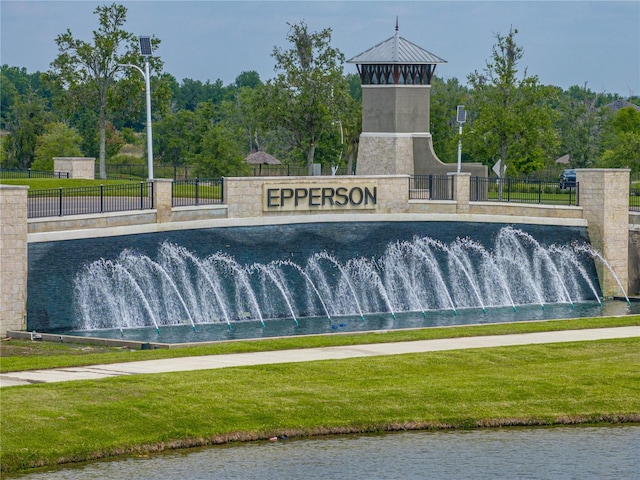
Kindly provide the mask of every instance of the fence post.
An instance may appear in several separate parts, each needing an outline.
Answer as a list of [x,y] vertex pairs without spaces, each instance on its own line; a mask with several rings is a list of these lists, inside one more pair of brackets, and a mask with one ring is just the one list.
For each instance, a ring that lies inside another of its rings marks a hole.
[[195,182],[195,205],[198,206],[199,206],[199,177],[196,177]]
[[539,188],[538,197],[538,204],[540,204],[542,203],[541,199],[542,195],[542,181],[538,181]]
[[104,197],[104,191],[103,193],[104,186],[102,183],[100,186],[100,213],[103,213],[104,211],[103,205]]
[[144,183],[142,180],[140,183],[140,208],[141,210],[144,209]]
[[62,216],[63,212],[63,188],[61,187],[59,187],[59,216]]

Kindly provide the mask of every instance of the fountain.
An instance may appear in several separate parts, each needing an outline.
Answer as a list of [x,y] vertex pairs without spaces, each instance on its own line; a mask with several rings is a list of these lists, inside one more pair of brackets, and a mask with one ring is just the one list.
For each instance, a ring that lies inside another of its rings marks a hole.
[[[188,326],[193,329],[189,342],[197,338],[201,331],[219,326],[228,327],[227,338],[234,338],[236,326],[259,324],[258,336],[268,335],[273,326],[288,322],[283,335],[305,333],[324,319],[324,329],[350,327],[352,319],[358,319],[357,330],[418,326],[464,316],[467,323],[484,322],[475,312],[492,319],[508,308],[516,317],[522,308],[558,306],[573,310],[578,303],[602,305],[594,265],[604,260],[587,244],[585,229],[566,227],[474,225],[475,238],[459,236],[459,223],[399,222],[395,223],[354,223],[222,228],[91,240],[61,242],[34,245],[34,257],[60,248],[47,275],[30,275],[29,330],[95,332],[118,330],[123,337],[136,330],[155,331],[159,342],[165,330]],[[41,313],[42,293],[48,291],[61,297],[56,307]],[[78,259],[69,255],[84,252]]]

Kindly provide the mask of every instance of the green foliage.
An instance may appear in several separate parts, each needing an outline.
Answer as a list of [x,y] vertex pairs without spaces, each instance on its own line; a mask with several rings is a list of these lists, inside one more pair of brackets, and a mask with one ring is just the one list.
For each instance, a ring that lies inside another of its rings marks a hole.
[[254,89],[263,85],[259,75],[256,71],[243,71],[235,78],[234,86],[239,89],[243,88],[247,88]]
[[[456,78],[452,78],[445,81],[437,77],[433,77],[431,85],[430,108],[430,132],[433,138],[434,150],[442,162],[456,162],[458,145],[459,125],[456,121],[456,110],[458,105],[466,105],[469,93],[466,88],[460,84]],[[462,161],[474,161],[465,145]]]
[[46,125],[53,120],[52,114],[47,110],[44,99],[32,93],[16,98],[12,107],[11,117],[6,125],[9,135],[3,143],[3,167],[25,169],[30,167],[34,159],[37,137],[43,133]]
[[248,172],[249,167],[244,161],[244,157],[240,153],[238,147],[222,126],[218,125],[211,125],[204,134],[201,145],[201,150],[196,160],[197,169],[196,172],[199,177],[212,178],[228,176],[242,176]]
[[523,56],[523,49],[515,43],[516,30],[511,30],[507,36],[496,35],[497,42],[493,48],[491,60],[487,62],[484,73],[475,72],[467,77],[472,86],[470,106],[471,118],[467,136],[474,158],[488,164],[501,160],[511,174],[521,173],[526,174],[542,169],[547,161],[555,155],[557,147],[557,138],[553,127],[554,115],[548,104],[554,93],[553,90],[539,85],[537,77],[527,76],[526,70],[521,80],[517,79],[518,65]]
[[341,118],[341,106],[345,105],[349,94],[349,87],[342,73],[344,56],[338,49],[331,47],[331,29],[325,29],[319,32],[309,32],[307,25],[303,22],[296,24],[289,24],[290,30],[286,40],[291,44],[288,51],[275,46],[272,55],[276,61],[275,69],[279,72],[275,79],[267,83],[266,87],[261,90],[261,106],[266,123],[283,130],[288,138],[290,147],[303,152],[309,173],[312,174],[316,148],[335,134],[336,128],[334,123]]
[[602,115],[597,106],[599,96],[584,87],[573,86],[566,92],[562,92],[557,88],[557,96],[558,102],[555,108],[558,113],[556,124],[560,139],[559,153],[570,155],[571,166],[578,168],[586,168],[594,166],[597,159],[599,146],[602,120]]
[[604,128],[603,141],[602,145],[603,151],[600,160],[600,165],[609,168],[617,168],[624,167],[631,168],[633,173],[640,171],[640,111],[633,107],[627,107],[619,110],[610,117]]
[[206,120],[197,113],[185,109],[174,114],[168,115],[154,125],[154,154],[162,163],[177,166],[194,163],[200,151],[200,144],[203,135],[206,130]]
[[196,165],[196,174],[201,177],[240,176],[247,173],[249,167],[243,162],[244,157],[243,152],[237,141],[238,136],[224,124],[216,122],[217,118],[221,116],[222,107],[218,108],[211,102],[199,104],[195,112],[184,110],[168,116],[156,124],[155,145],[154,151],[163,163],[175,166],[188,165]]
[[83,155],[80,148],[81,138],[77,131],[63,123],[56,122],[46,125],[44,133],[37,138],[35,152],[35,159],[31,167],[37,170],[48,170],[53,171],[54,167],[53,157],[82,157]]

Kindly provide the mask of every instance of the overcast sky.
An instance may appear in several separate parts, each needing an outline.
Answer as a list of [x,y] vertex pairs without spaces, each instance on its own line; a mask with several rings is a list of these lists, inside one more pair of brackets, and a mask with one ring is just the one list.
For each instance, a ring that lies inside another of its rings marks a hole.
[[[625,96],[640,95],[640,1],[391,1],[185,1],[139,0],[116,2],[127,6],[128,14],[125,29],[137,35],[156,35],[162,43],[155,53],[164,60],[164,70],[180,81],[185,78],[203,81],[221,79],[225,85],[233,82],[242,71],[256,70],[264,81],[274,76],[274,60],[271,56],[274,46],[287,47],[288,24],[304,20],[312,31],[332,28],[332,44],[349,59],[393,35],[397,15],[402,37],[445,59],[448,63],[437,67],[436,74],[444,78],[455,77],[465,84],[467,75],[475,70],[482,70],[490,56],[496,32],[506,36],[511,26],[518,29],[517,43],[525,49],[521,65],[531,75],[537,75],[541,83],[559,86],[565,89],[573,85],[587,85],[592,91],[615,93]],[[47,70],[58,53],[54,38],[69,29],[76,38],[92,41],[92,30],[97,28],[96,6],[113,2],[67,1],[0,0],[0,63],[24,68],[29,72]],[[356,73],[355,66],[345,65],[345,73]]]

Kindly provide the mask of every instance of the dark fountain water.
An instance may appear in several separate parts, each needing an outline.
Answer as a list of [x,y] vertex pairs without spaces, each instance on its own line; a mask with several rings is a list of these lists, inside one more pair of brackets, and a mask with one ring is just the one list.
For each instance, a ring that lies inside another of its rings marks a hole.
[[[585,229],[580,228],[450,223],[404,222],[396,223],[349,223],[223,228],[30,245],[29,329],[164,343],[175,343],[337,332],[512,321],[622,313],[628,305],[603,306],[594,263],[604,261],[587,243]],[[49,275],[42,274],[44,256]],[[51,290],[59,293],[52,303]]]

